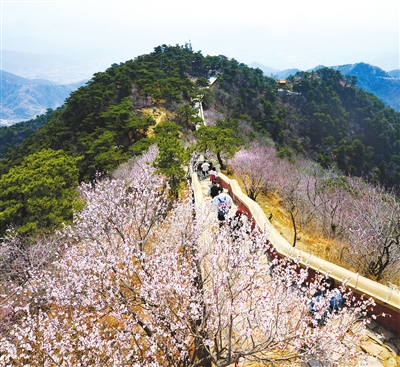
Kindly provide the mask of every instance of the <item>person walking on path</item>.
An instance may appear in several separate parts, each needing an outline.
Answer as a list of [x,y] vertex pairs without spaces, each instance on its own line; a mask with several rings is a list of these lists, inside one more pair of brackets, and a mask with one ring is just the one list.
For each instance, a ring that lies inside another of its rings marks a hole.
[[212,181],[216,179],[217,178],[217,174],[216,169],[212,166],[211,165],[209,172],[210,177],[210,181]]
[[202,167],[202,172],[205,179],[207,177],[210,166],[210,164],[206,161],[202,164],[201,169]]
[[341,293],[339,289],[335,287],[335,283],[334,279],[328,276],[321,279],[321,287],[313,298],[310,304],[309,308],[309,312],[315,319],[319,327],[320,326],[324,326],[326,323],[328,315],[339,310],[343,307],[343,298]]
[[196,168],[198,178],[201,179],[202,177],[202,162],[198,162]]
[[229,194],[223,192],[223,188],[221,186],[218,191],[219,191],[219,193],[212,201],[212,203],[217,210],[218,214],[219,226],[221,227],[225,222],[225,217],[229,212],[229,211],[233,204],[233,201]]
[[215,178],[212,182],[212,184],[208,192],[208,193],[211,197],[211,199],[214,199],[219,193],[220,185],[219,187],[218,182]]

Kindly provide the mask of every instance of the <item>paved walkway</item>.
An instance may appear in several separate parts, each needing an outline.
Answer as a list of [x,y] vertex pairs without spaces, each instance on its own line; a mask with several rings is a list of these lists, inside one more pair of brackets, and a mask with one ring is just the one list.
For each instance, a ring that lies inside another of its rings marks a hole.
[[[211,183],[209,179],[209,176],[205,179],[200,181],[201,182],[203,197],[204,197],[204,201],[206,205],[209,209],[212,214],[210,215],[215,215],[215,219],[217,220],[217,214],[216,212],[212,212],[211,199],[211,198],[208,194],[209,189],[211,185]],[[233,216],[238,208],[238,206],[234,202],[227,216],[228,217],[229,217]],[[223,192],[228,193],[228,192],[225,188]]]

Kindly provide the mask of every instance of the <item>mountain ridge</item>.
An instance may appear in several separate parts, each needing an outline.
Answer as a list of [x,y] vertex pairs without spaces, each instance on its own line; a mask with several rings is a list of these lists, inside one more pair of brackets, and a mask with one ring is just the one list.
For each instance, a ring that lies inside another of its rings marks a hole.
[[[3,70],[1,72],[1,97],[0,126],[9,126],[18,122],[27,121],[45,113],[48,108],[54,109],[61,106],[70,93],[86,83],[87,80],[71,83],[62,83],[40,78],[28,78]],[[353,75],[357,77],[357,85],[361,88],[375,95],[384,103],[399,112],[400,108],[400,69],[396,69],[388,72],[378,67],[366,63],[360,62],[361,63],[339,65],[328,67],[339,71],[345,75]],[[250,67],[258,68],[262,70],[266,76],[272,77],[276,80],[285,79],[290,75],[294,75],[302,70],[295,68],[280,70],[275,68],[269,67],[257,62],[253,62]],[[306,71],[315,71],[327,66],[319,65],[311,69]]]
[[[328,68],[323,68],[313,72],[298,73],[295,77],[289,77],[283,93],[279,92],[280,87],[275,79],[265,76],[260,68],[251,68],[225,56],[204,56],[199,52],[194,52],[188,45],[175,47],[163,45],[155,48],[153,53],[143,55],[124,63],[111,65],[106,71],[96,73],[86,85],[73,92],[59,113],[24,143],[21,149],[21,155],[48,147],[54,149],[64,149],[74,155],[84,154],[87,158],[80,167],[82,178],[93,176],[96,170],[109,171],[113,165],[132,152],[138,154],[152,139],[146,134],[153,121],[153,112],[163,107],[169,110],[169,121],[176,123],[190,135],[189,131],[196,125],[192,115],[193,96],[198,96],[201,91],[205,116],[211,126],[223,120],[227,125],[240,126],[240,133],[253,130],[252,135],[260,134],[273,140],[276,146],[283,150],[282,154],[292,154],[302,151],[315,158],[324,166],[336,165],[347,174],[358,175],[376,175],[377,179],[389,185],[398,184],[400,178],[396,176],[399,135],[400,131],[399,114],[393,109],[386,106],[374,95],[355,85],[357,79],[343,76],[340,71]],[[218,78],[207,93],[203,89],[212,74]],[[96,155],[102,151],[101,159]]]
[[18,122],[29,120],[45,113],[47,109],[54,109],[59,107],[64,103],[66,98],[75,90],[86,83],[84,80],[80,82],[67,84],[62,84],[44,79],[29,79],[1,70],[1,80],[0,91],[1,99],[0,122],[0,126],[8,126]]
[[378,67],[362,62],[361,63],[336,66],[332,66],[329,68],[340,71],[343,75],[352,75],[357,77],[357,86],[375,95],[387,105],[400,112],[400,78],[393,77],[391,74]]
[[400,69],[386,71],[376,66],[362,62],[352,64],[346,64],[334,66],[317,65],[316,67],[307,70],[293,69],[278,70],[275,74],[269,75],[271,68],[258,63],[252,63],[258,67],[268,76],[271,76],[275,79],[285,79],[290,76],[302,71],[312,72],[327,67],[339,71],[344,75],[351,75],[357,77],[357,86],[376,96],[383,102],[400,113]]
[[[16,171],[31,155],[63,150],[78,170],[79,181],[88,182],[96,178],[99,172],[112,172],[131,157],[140,155],[152,145],[157,143],[161,150],[160,159],[157,164],[170,179],[170,185],[176,196],[180,182],[186,175],[175,162],[189,158],[185,147],[196,141],[198,151],[213,154],[222,169],[237,146],[258,140],[276,148],[278,156],[290,159],[299,155],[317,162],[324,168],[334,169],[346,176],[361,177],[400,192],[400,113],[386,106],[375,96],[356,86],[356,78],[344,76],[338,70],[323,68],[313,72],[302,72],[288,78],[285,87],[261,71],[224,56],[204,56],[199,52],[194,52],[190,45],[180,46],[161,45],[155,48],[153,53],[141,55],[124,63],[111,65],[106,71],[96,73],[91,80],[68,97],[65,104],[46,119],[0,129],[0,146],[5,148],[0,156],[0,174]],[[194,104],[200,97],[203,105],[206,126],[196,129],[199,116]],[[5,219],[3,227],[12,222],[14,214],[9,210],[10,216]],[[156,122],[164,110],[166,120]],[[216,77],[215,83],[209,84],[210,77]],[[24,139],[14,139],[23,132]]]

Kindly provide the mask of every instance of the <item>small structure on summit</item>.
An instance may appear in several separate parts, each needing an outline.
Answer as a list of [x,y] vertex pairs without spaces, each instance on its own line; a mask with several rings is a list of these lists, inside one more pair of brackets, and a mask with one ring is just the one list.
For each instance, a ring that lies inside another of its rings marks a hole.
[[285,79],[281,79],[277,80],[278,85],[277,94],[277,95],[284,96],[301,95],[301,93],[295,92],[292,91],[292,85]]
[[286,80],[284,79],[281,79],[277,80],[279,87],[279,88],[283,88],[288,85]]

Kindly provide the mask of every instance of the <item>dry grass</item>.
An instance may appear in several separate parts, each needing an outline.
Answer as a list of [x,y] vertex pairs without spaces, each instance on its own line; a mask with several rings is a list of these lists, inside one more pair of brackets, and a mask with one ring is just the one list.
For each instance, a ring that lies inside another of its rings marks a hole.
[[[290,244],[293,244],[293,240],[294,232],[290,217],[286,210],[282,207],[282,203],[280,198],[274,191],[267,194],[260,194],[257,199],[257,202],[270,220],[271,223]],[[327,258],[331,254],[332,241],[317,235],[302,230],[302,228],[297,228],[296,248],[312,253],[316,256],[328,260]]]
[[[308,229],[304,229],[298,226],[297,229],[296,248],[314,255],[324,260],[334,263],[347,269],[355,272],[356,269],[349,268],[348,264],[341,259],[347,255],[345,245],[339,241],[324,237],[317,228],[313,230]],[[272,191],[267,193],[260,193],[257,198],[257,202],[263,211],[270,220],[271,223],[286,240],[291,244],[293,244],[294,231],[290,216],[283,206],[282,200],[278,193]],[[229,178],[234,179],[233,174],[225,173]],[[243,192],[245,192],[243,185],[237,181]]]
[[161,123],[169,121],[172,117],[172,114],[162,107],[158,107],[156,108],[144,108],[141,110],[143,118],[144,117],[151,117],[155,120],[156,124],[154,126],[150,126],[148,130],[148,136],[153,138],[154,134],[154,127]]
[[[348,263],[344,260],[349,254],[349,250],[347,246],[339,240],[336,240],[324,237],[317,228],[314,230],[297,228],[296,248],[314,255],[322,259],[340,266],[356,273],[357,269],[350,267]],[[282,204],[282,200],[276,192],[269,192],[268,194],[262,193],[257,197],[257,202],[268,218],[271,217],[270,222],[289,243],[293,244],[294,231],[289,214],[284,208]],[[400,272],[398,277],[392,281],[395,286],[400,286]],[[386,280],[382,279],[379,283],[386,284]],[[244,193],[243,186],[241,187]],[[240,182],[237,183],[241,186]]]

